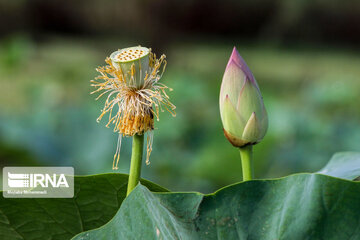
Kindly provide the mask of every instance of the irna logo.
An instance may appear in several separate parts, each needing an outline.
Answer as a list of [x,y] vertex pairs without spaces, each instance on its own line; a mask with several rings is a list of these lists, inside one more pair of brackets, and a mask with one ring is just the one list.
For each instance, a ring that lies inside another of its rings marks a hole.
[[49,187],[49,186],[57,188],[60,187],[69,187],[69,185],[64,174],[57,175],[55,174],[49,175],[51,174],[26,174],[12,173],[8,172],[8,186],[12,188],[25,188],[29,187],[34,188],[39,186],[45,188]]
[[72,198],[74,195],[74,169],[71,167],[3,167],[3,196],[6,198]]

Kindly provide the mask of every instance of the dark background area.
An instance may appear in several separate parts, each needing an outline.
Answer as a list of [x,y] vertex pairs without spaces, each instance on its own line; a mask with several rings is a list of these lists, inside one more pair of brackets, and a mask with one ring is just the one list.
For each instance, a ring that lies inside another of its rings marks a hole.
[[[90,1],[0,0],[0,166],[28,166],[33,165],[74,166],[77,174],[90,174],[111,172],[112,158],[116,145],[116,134],[104,127],[105,121],[97,125],[96,120],[104,100],[94,101],[95,96],[89,95],[91,89],[89,81],[96,76],[95,67],[105,64],[103,60],[117,49],[137,45],[151,47],[156,54],[167,54],[168,66],[162,81],[175,90],[170,95],[177,108],[177,117],[173,118],[167,113],[162,113],[156,127],[150,166],[143,166],[143,176],[173,190],[196,190],[209,193],[222,186],[241,180],[241,168],[238,151],[231,146],[223,136],[218,106],[219,89],[225,67],[233,47],[237,47],[253,72],[260,86],[269,115],[269,130],[263,142],[255,146],[255,160],[256,174],[258,178],[278,177],[301,171],[316,171],[324,165],[335,151],[360,151],[359,103],[360,99],[360,2],[355,0],[343,1],[308,0],[246,1],[227,0],[223,1],[159,1]],[[121,149],[120,172],[128,172],[131,144],[130,138],[125,140]]]
[[105,1],[96,0],[90,1],[80,0],[76,1],[44,0],[22,1],[7,1],[1,0],[0,30],[3,35],[24,32],[37,41],[46,40],[49,34],[83,37],[98,37],[102,36],[117,37],[134,40],[139,39],[157,47],[167,45],[175,42],[180,38],[201,38],[205,37],[227,39],[236,38],[271,41],[281,44],[289,44],[289,42],[319,44],[345,44],[356,47],[360,39],[359,23],[360,19],[360,3],[355,0],[344,1],[306,0],[284,1],[286,0],[266,1],[257,0],[249,1],[240,1],[230,0],[218,1],[188,0],[182,1],[166,0],[151,1],[147,0],[139,1]]

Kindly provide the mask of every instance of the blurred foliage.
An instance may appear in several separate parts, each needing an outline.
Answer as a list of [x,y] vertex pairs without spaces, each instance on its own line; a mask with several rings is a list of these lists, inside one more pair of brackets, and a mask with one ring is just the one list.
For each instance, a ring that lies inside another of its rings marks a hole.
[[[115,49],[137,44],[129,41],[114,39],[94,39],[55,37],[40,43],[32,40],[26,34],[4,37],[0,42],[0,153],[0,165],[51,165],[74,166],[76,174],[87,174],[111,172],[112,159],[116,146],[116,134],[104,127],[105,121],[97,125],[96,120],[104,100],[94,101],[95,96],[88,94],[92,90],[89,81],[97,75],[95,67],[104,64],[103,60]],[[269,130],[263,142],[255,146],[255,165],[257,177],[277,177],[300,171],[312,172],[317,170],[326,163],[333,153],[339,151],[359,150],[360,136],[359,94],[360,90],[360,55],[348,49],[305,46],[278,47],[265,42],[242,42],[240,38],[233,41],[253,72],[260,86],[269,115]],[[241,180],[241,169],[239,152],[230,145],[223,135],[218,106],[219,89],[223,73],[232,48],[226,41],[208,42],[195,40],[189,43],[175,42],[162,49],[168,57],[168,66],[162,80],[175,90],[169,94],[177,107],[177,117],[173,118],[166,112],[162,113],[156,127],[150,166],[143,166],[143,176],[171,190],[195,190],[210,192],[222,186]],[[131,139],[125,139],[121,148],[120,172],[128,172],[131,144]],[[157,54],[163,53],[154,49]]]

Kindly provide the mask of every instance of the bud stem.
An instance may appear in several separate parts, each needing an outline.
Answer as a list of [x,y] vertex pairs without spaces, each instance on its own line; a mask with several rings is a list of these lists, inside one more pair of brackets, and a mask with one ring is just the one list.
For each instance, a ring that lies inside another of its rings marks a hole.
[[141,169],[142,161],[143,150],[144,140],[144,134],[140,135],[136,134],[133,137],[132,150],[131,161],[129,177],[127,191],[127,197],[131,192],[135,187],[136,187],[140,180]]
[[243,180],[244,181],[252,180],[253,179],[253,175],[252,156],[252,145],[249,145],[239,148],[240,152],[241,160],[242,164]]

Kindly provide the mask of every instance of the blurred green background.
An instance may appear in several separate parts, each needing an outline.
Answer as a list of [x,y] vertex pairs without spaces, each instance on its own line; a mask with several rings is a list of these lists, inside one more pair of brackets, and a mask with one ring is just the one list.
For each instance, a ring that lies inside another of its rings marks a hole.
[[[355,0],[343,1],[307,0],[246,1],[226,0],[216,2],[191,0],[95,1],[49,1],[44,0],[22,1],[0,0],[0,166],[74,166],[77,175],[111,172],[112,160],[115,151],[117,135],[105,127],[105,122],[95,123],[105,99],[94,101],[95,96],[89,94],[92,89],[89,81],[97,75],[95,68],[104,64],[104,58],[117,49],[140,44],[152,48],[156,54],[167,54],[168,66],[161,81],[175,90],[169,94],[177,109],[176,119],[166,112],[162,113],[156,127],[150,166],[143,166],[143,177],[175,191],[191,191],[212,192],[218,188],[241,180],[241,167],[238,150],[233,148],[223,135],[218,106],[219,89],[226,63],[235,45],[254,74],[260,86],[269,116],[269,129],[264,141],[254,147],[256,177],[261,178],[274,178],[298,172],[309,172],[319,170],[336,151],[360,151],[360,47],[360,2]],[[131,145],[131,139],[123,139],[119,172],[128,173]]]

